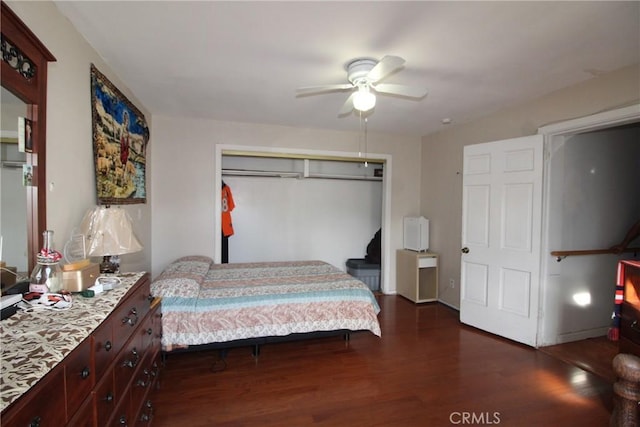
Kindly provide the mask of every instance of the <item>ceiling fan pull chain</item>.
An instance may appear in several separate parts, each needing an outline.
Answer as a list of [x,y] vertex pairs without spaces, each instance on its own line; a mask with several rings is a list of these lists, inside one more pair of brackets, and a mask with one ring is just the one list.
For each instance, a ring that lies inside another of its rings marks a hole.
[[367,124],[369,119],[365,117],[364,122],[364,136],[365,156],[365,160],[364,165],[366,169],[368,166],[367,156],[368,150],[367,146],[368,140],[368,128]]
[[362,146],[363,134],[362,115],[362,111],[359,111],[359,123],[358,144],[358,157],[362,158]]

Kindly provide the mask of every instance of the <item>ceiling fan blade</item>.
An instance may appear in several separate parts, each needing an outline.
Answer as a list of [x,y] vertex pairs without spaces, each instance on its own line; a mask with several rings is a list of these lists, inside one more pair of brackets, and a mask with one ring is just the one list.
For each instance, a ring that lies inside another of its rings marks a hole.
[[297,87],[296,91],[298,95],[305,95],[324,92],[342,91],[352,89],[355,87],[352,84],[349,83],[345,84],[324,85],[318,86],[310,86],[298,88]]
[[339,114],[337,115],[340,117],[345,116],[349,114],[353,111],[354,108],[353,103],[353,99],[356,93],[357,92],[353,92],[347,99],[340,110]]
[[414,98],[422,98],[426,96],[428,92],[427,89],[395,84],[388,84],[383,83],[372,86],[376,92],[397,95]]
[[368,79],[372,82],[376,82],[381,80],[393,72],[402,67],[405,62],[403,58],[395,56],[391,56],[387,55],[382,58],[367,75]]

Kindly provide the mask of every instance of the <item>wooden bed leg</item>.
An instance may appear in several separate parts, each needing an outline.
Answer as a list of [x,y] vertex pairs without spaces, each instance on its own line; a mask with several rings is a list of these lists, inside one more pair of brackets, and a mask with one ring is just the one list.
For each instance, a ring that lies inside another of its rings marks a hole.
[[255,344],[253,347],[252,354],[256,359],[259,357],[260,353],[260,346],[259,344]]
[[344,335],[344,340],[348,342],[349,340],[350,342],[350,333],[348,332],[347,331]]
[[210,370],[214,373],[218,372],[223,371],[225,370],[227,366],[226,359],[228,353],[228,349],[220,349],[219,352],[219,356],[217,360],[214,360],[211,366]]

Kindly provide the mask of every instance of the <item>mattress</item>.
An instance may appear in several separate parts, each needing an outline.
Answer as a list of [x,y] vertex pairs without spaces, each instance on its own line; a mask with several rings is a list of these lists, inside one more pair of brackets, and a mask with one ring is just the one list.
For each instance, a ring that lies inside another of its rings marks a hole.
[[181,258],[170,264],[151,285],[151,293],[162,298],[162,321],[163,333],[162,344],[165,351],[183,347],[267,337],[281,337],[293,334],[333,331],[369,331],[377,336],[382,335],[377,317],[380,309],[374,295],[365,283],[323,261],[304,261],[216,264],[209,257],[191,256]]

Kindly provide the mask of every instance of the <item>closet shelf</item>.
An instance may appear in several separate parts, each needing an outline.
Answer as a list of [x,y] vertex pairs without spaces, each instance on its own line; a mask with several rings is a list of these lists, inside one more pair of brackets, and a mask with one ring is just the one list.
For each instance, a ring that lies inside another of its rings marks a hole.
[[353,175],[329,174],[311,174],[306,175],[302,172],[280,171],[252,170],[228,169],[222,169],[222,176],[254,177],[265,177],[286,178],[309,179],[327,179],[348,180],[371,181],[382,181],[382,177],[363,176]]
[[326,174],[310,174],[306,178],[330,179],[354,180],[369,181],[382,181],[382,177],[363,176],[351,175]]

